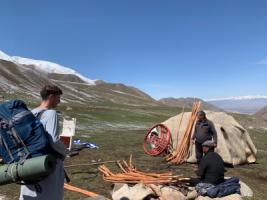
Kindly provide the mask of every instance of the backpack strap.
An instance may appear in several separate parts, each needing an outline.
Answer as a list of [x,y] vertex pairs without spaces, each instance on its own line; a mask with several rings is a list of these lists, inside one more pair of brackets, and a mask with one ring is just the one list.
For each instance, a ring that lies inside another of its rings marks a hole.
[[19,162],[23,164],[26,159],[30,156],[30,153],[27,147],[22,139],[18,133],[14,126],[14,122],[21,119],[26,117],[28,115],[32,115],[32,113],[31,112],[27,110],[28,111],[23,111],[13,116],[11,120],[9,120],[9,123],[10,133],[14,141],[14,142],[17,146],[17,148],[20,148],[22,145],[24,149],[24,153],[20,152],[18,152],[18,156],[21,158]]
[[47,109],[44,109],[42,110],[41,111],[36,113],[35,116],[37,118],[40,120],[41,120],[41,118],[45,111],[46,113]]
[[8,162],[11,163],[14,161],[14,158],[5,140],[0,133],[0,139],[8,153],[11,160]]

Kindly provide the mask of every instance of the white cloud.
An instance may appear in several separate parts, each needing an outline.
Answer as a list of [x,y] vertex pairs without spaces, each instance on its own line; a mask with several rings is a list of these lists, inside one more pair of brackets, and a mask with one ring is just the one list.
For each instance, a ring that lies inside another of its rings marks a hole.
[[267,65],[267,59],[263,59],[258,62],[256,63],[258,64]]

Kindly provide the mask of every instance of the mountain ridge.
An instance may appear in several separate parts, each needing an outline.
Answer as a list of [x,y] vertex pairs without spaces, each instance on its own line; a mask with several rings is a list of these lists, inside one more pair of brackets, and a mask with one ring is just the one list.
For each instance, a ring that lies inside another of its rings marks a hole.
[[53,83],[59,85],[64,92],[62,103],[79,104],[85,105],[89,103],[102,103],[106,102],[119,104],[142,105],[158,105],[159,103],[147,94],[133,87],[130,87],[123,84],[110,83],[106,83],[103,81],[99,81],[93,85],[86,82],[74,74],[62,74],[48,73],[37,70],[32,65],[31,67],[5,60],[0,59],[0,72],[1,76],[0,78],[1,90],[0,88],[1,95],[8,96],[14,98],[23,96],[23,97],[33,101],[39,99],[39,91],[42,86],[47,83]]
[[26,66],[36,69],[49,74],[51,73],[58,74],[70,74],[74,75],[78,77],[89,84],[94,85],[96,80],[92,80],[84,76],[72,69],[49,61],[39,60],[27,58],[25,58],[18,56],[10,56],[2,51],[0,51],[0,59],[3,60]]
[[227,97],[217,98],[205,99],[206,102],[213,101],[231,100],[246,100],[261,99],[267,99],[267,96],[263,95],[247,95],[245,96],[237,96]]
[[[101,80],[92,80],[80,74],[71,68],[67,68],[52,62],[19,57],[17,56],[10,56],[0,50],[0,81],[1,87],[0,89],[1,95],[6,94],[11,97],[22,96],[26,95],[30,100],[39,98],[39,89],[45,84],[51,82],[59,85],[64,91],[63,102],[68,103],[76,103],[80,104],[95,103],[102,103],[106,102],[120,104],[161,106],[159,105],[174,107],[183,107],[190,108],[195,100],[199,100],[202,101],[202,109],[218,111],[224,110],[230,112],[236,112],[253,114],[261,108],[267,105],[267,96],[259,95],[255,95],[235,97],[220,98],[214,99],[204,100],[196,98],[175,98],[171,97],[167,98],[163,98],[157,101],[149,95],[142,91],[134,87],[125,85],[120,83],[107,83]],[[243,101],[248,102],[262,101],[259,106],[248,108],[247,104],[238,105]]]
[[267,98],[264,97],[266,96],[261,96],[259,95],[255,98],[245,98],[227,99],[215,100],[213,101],[211,100],[207,102],[222,109],[228,112],[242,113],[245,114],[253,114],[257,112],[264,107],[267,106]]
[[206,110],[218,111],[222,111],[223,110],[213,105],[208,103],[203,100],[198,98],[185,97],[177,98],[170,97],[166,98],[163,98],[158,101],[162,103],[165,105],[173,106],[178,107],[176,106],[181,107],[189,108],[191,109],[194,102],[196,101],[200,101],[202,102],[201,109]]
[[265,107],[261,109],[253,115],[256,115],[254,116],[262,117],[266,119],[267,119],[267,106],[265,106]]

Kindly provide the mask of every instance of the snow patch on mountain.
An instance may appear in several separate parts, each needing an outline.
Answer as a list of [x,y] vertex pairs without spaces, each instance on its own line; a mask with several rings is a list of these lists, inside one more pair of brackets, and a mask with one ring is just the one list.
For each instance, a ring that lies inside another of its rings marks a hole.
[[249,114],[253,114],[257,112],[264,107],[267,106],[267,96],[259,95],[253,96],[245,96],[235,97],[223,98],[208,100],[208,102],[226,111],[231,112],[235,112]]
[[232,100],[247,100],[262,99],[267,99],[267,96],[261,95],[248,95],[246,96],[240,96],[232,97],[216,98],[207,99],[204,101],[217,101]]
[[142,99],[142,97],[132,94],[124,92],[117,90],[110,89],[112,90],[110,91],[120,94],[130,96],[137,98]]
[[0,50],[0,59],[8,61],[12,61],[12,58],[11,57]]
[[47,73],[66,74],[72,74],[78,77],[87,83],[91,85],[95,85],[96,84],[96,80],[92,80],[85,77],[74,70],[70,68],[65,67],[55,63],[47,61],[25,58],[17,56],[10,56],[1,51],[0,52],[0,59],[16,63],[17,64],[28,65],[32,65],[36,67],[38,69],[42,71]]

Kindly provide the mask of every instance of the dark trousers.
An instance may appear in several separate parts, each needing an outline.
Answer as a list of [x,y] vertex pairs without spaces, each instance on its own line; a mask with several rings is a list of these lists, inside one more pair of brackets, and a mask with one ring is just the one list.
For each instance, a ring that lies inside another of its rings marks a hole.
[[202,143],[200,143],[196,141],[195,144],[195,150],[197,162],[197,164],[199,164],[203,156],[203,152]]

